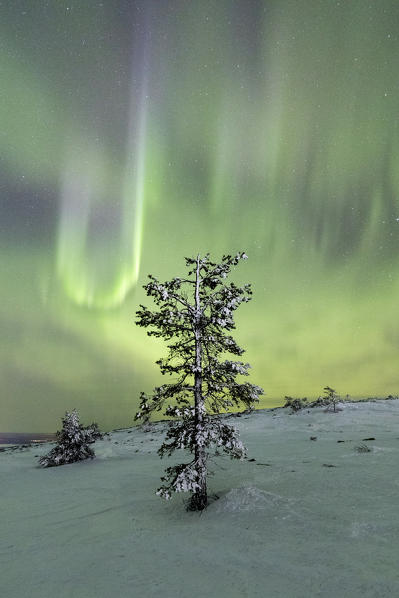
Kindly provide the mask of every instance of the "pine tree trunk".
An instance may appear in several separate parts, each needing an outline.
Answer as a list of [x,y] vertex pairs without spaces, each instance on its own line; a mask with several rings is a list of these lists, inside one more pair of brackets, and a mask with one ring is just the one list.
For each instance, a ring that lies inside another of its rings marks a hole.
[[195,296],[195,303],[196,311],[194,328],[195,336],[196,358],[194,378],[195,414],[195,431],[196,436],[195,443],[195,466],[199,476],[199,480],[200,488],[191,496],[190,508],[194,510],[203,510],[207,505],[207,489],[206,478],[207,474],[206,459],[206,450],[201,444],[201,438],[203,438],[203,430],[204,400],[202,394],[202,351],[201,328],[201,311],[199,291],[200,277],[200,257],[198,254],[197,259],[196,277]]

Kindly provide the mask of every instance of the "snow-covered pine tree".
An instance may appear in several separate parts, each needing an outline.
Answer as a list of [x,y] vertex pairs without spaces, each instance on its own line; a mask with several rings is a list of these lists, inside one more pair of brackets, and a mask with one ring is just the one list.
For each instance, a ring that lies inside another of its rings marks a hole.
[[337,407],[338,403],[343,399],[337,394],[336,390],[328,386],[323,388],[325,396],[322,398],[327,406],[326,411],[332,411],[335,413],[339,411],[343,409]]
[[233,313],[241,303],[250,301],[252,293],[250,283],[242,287],[224,282],[232,268],[248,256],[244,253],[237,253],[234,257],[225,254],[219,264],[211,261],[209,255],[185,258],[186,265],[189,270],[185,278],[174,278],[170,281],[161,283],[153,276],[149,275],[150,282],[143,286],[148,296],[152,297],[159,310],[151,311],[142,304],[137,312],[137,326],[153,328],[146,334],[174,342],[168,345],[168,356],[157,361],[163,374],[176,375],[177,379],[172,384],[164,384],[154,389],[151,397],[142,392],[139,412],[135,415],[136,420],[148,421],[152,411],[161,411],[166,405],[165,415],[176,418],[169,426],[165,440],[158,452],[160,456],[170,455],[177,449],[186,449],[194,456],[190,462],[168,467],[162,480],[164,484],[158,489],[157,494],[167,499],[171,497],[172,492],[192,492],[188,507],[193,510],[203,510],[207,504],[207,463],[210,452],[221,449],[233,458],[243,459],[246,452],[236,429],[222,421],[221,413],[228,411],[231,406],[243,404],[247,409],[252,409],[263,389],[247,382],[241,383],[236,380],[237,375],[248,375],[249,364],[240,361],[220,360],[221,353],[229,353],[240,356],[244,352],[229,333],[235,326]]
[[88,446],[103,436],[98,428],[97,424],[93,423],[85,428],[80,424],[78,412],[75,409],[71,412],[66,412],[62,422],[62,430],[56,432],[57,444],[47,455],[40,457],[39,464],[44,467],[51,467],[75,462],[95,457],[94,451]]

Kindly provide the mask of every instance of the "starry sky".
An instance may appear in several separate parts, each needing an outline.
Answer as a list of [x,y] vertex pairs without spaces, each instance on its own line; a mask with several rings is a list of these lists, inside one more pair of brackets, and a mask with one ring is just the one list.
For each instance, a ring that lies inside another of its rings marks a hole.
[[266,389],[261,406],[281,404],[285,395],[317,397],[326,384],[354,397],[399,393],[399,258],[399,2],[393,0],[105,0],[17,0],[0,2],[1,129],[0,134],[0,279],[2,294],[0,305],[0,432],[53,432],[65,411],[77,407],[84,421],[97,421],[103,429],[131,425],[141,389],[147,392],[164,380],[153,362],[164,354],[164,344],[134,325],[138,303],[150,304],[142,289],[149,272],[163,280],[184,274],[184,257],[209,251],[215,259],[228,252],[245,251],[250,259],[238,266],[232,279],[253,284],[254,300],[238,309],[236,337],[252,367],[250,381]]

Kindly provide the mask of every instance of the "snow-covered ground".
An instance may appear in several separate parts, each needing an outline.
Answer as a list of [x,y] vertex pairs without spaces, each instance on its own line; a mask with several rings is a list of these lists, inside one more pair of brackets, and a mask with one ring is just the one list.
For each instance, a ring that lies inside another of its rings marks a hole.
[[[338,597],[343,598],[399,597],[399,400],[385,401],[347,404],[341,413],[326,413],[321,407],[290,414],[288,409],[264,410],[228,420],[238,426],[248,450],[248,460],[239,462],[220,456],[211,464],[214,474],[209,481],[210,493],[219,495],[203,513],[185,512],[182,494],[167,502],[154,495],[165,466],[182,460],[180,455],[161,461],[156,453],[167,424],[159,422],[146,432],[139,428],[111,432],[109,437],[95,443],[96,459],[48,469],[38,468],[37,459],[54,445],[50,444],[0,453],[0,592],[6,598],[155,598],[276,598]],[[360,445],[368,445],[370,452],[358,452]]]

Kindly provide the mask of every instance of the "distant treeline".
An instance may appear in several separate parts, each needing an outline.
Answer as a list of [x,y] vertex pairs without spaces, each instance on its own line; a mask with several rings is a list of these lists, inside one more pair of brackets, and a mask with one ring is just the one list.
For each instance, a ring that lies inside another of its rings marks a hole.
[[18,444],[28,444],[32,442],[39,441],[52,441],[56,439],[56,434],[42,433],[0,433],[0,444],[9,444],[13,445]]

